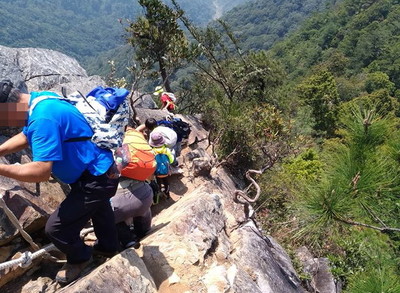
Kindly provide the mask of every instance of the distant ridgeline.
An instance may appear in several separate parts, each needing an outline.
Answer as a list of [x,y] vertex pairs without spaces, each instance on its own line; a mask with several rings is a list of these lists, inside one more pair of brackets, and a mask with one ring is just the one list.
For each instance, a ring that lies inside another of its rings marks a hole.
[[[13,0],[2,0],[0,12],[0,23],[3,31],[0,37],[0,45],[15,47],[45,48],[59,51],[77,59],[83,65],[88,57],[93,57],[124,44],[123,34],[126,19],[134,20],[142,11],[139,1],[125,0]],[[179,2],[182,8],[186,10],[189,16],[195,23],[207,24],[215,15],[218,8],[222,13],[238,4],[249,0],[237,0],[233,1],[221,0],[184,0]]]

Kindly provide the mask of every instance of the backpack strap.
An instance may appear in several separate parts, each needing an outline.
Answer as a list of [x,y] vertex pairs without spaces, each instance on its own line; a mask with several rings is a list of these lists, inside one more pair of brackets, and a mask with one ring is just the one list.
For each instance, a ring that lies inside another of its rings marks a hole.
[[[54,99],[63,100],[68,100],[66,97],[65,93],[65,89],[63,86],[62,91],[63,95],[65,98],[54,96],[49,96],[45,95],[35,98],[29,108],[29,115],[31,115],[34,109],[37,105],[39,103],[44,100],[54,98]],[[70,139],[63,141],[66,142],[77,142],[82,141],[91,140],[92,137],[77,137],[75,138],[70,138]]]
[[[77,91],[80,95],[91,108],[96,112],[97,112],[95,108],[91,105],[85,96],[79,91]],[[67,91],[67,89],[63,86],[62,85],[61,90],[62,94],[64,98],[68,100]]]
[[60,100],[64,100],[63,99],[62,97],[54,96],[42,95],[44,96],[40,96],[34,99],[29,108],[29,115],[31,115],[34,109],[37,105],[40,102],[47,99],[52,99],[52,98]]
[[75,142],[84,141],[91,140],[92,137],[77,137],[75,138],[71,138],[67,140],[63,141],[66,142]]

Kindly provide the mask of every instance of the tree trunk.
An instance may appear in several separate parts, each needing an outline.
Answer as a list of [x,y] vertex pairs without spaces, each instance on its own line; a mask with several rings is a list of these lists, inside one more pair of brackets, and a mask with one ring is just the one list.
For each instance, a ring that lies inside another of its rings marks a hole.
[[163,82],[164,87],[167,92],[172,92],[172,89],[171,89],[169,80],[165,66],[164,62],[162,58],[159,58],[158,64],[159,62],[159,68],[160,72]]

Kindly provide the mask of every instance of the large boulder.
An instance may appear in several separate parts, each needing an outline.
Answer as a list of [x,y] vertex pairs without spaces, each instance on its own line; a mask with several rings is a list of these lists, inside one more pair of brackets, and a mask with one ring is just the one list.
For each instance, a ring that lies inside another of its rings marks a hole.
[[53,50],[34,48],[11,48],[0,45],[0,79],[9,79],[17,86],[23,89],[26,88],[30,91],[53,90],[60,93],[62,85],[70,90],[78,90],[86,94],[92,88],[96,86],[105,84],[103,80],[97,76],[93,76],[89,77],[84,69],[79,64],[77,60],[62,53]]
[[[104,86],[105,83],[100,76],[88,76],[85,70],[79,64],[77,60],[57,51],[47,49],[29,48],[11,48],[0,45],[0,80],[6,79],[10,79],[16,87],[30,92],[33,91],[50,90],[61,94],[61,88],[65,87],[68,93],[75,91],[79,91],[83,93],[87,93],[93,88],[97,86]],[[0,127],[0,134],[10,137],[18,133],[22,129],[15,127]]]

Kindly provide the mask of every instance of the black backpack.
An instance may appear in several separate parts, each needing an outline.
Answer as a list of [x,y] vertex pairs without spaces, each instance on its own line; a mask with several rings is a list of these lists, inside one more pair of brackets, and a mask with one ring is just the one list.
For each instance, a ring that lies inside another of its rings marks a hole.
[[13,83],[9,80],[4,80],[0,82],[0,101],[1,103],[6,102],[10,93],[12,88],[13,88]]
[[187,139],[189,136],[191,132],[190,124],[186,122],[179,118],[173,118],[170,120],[162,120],[157,122],[158,125],[162,125],[173,129],[177,134],[178,138],[182,138]]

